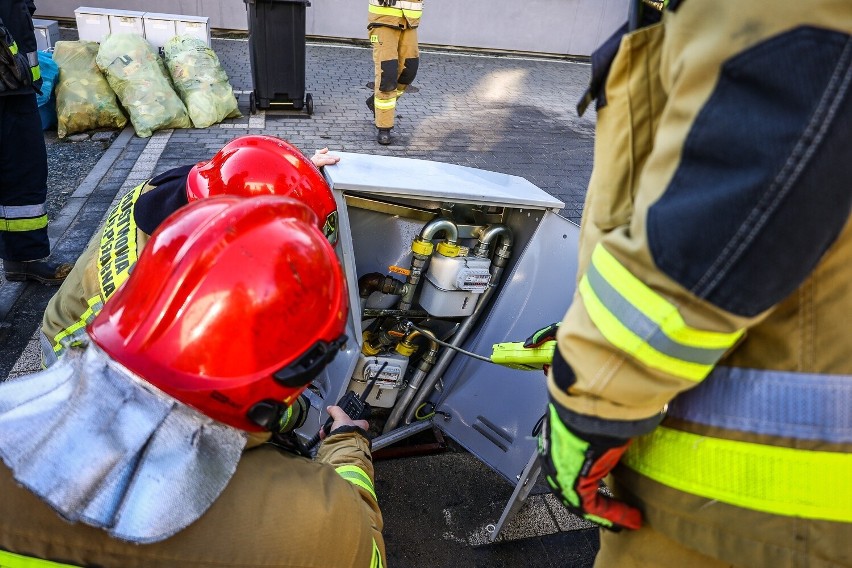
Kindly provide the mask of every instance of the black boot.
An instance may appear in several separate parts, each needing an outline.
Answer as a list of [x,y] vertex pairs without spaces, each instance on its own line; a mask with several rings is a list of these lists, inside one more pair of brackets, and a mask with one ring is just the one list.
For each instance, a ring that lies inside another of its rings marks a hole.
[[379,128],[377,138],[378,143],[382,145],[388,145],[391,143],[390,128]]
[[366,104],[368,108],[371,112],[375,119],[375,112],[374,95],[370,95],[366,100]]
[[69,263],[62,263],[50,262],[46,260],[34,261],[14,261],[4,260],[3,263],[6,281],[22,281],[31,280],[38,281],[49,286],[53,286],[60,285],[74,266]]

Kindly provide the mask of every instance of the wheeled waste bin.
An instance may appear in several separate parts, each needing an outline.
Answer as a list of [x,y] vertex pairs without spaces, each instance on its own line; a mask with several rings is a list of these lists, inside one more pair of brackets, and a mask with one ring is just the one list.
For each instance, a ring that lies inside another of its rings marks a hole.
[[250,59],[254,89],[250,96],[250,105],[252,114],[258,109],[279,108],[283,110],[306,110],[308,115],[313,115],[313,100],[310,94],[305,92],[305,45],[306,7],[310,6],[310,0],[243,0],[247,6]]

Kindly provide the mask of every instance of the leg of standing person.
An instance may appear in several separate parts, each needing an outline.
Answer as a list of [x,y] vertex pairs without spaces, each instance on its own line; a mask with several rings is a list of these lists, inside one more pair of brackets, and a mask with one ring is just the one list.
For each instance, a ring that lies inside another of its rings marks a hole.
[[401,97],[416,76],[419,65],[419,51],[417,33],[417,28],[409,28],[402,31],[399,43],[398,58],[398,62],[399,74],[397,82],[397,101]]
[[397,81],[399,77],[399,43],[402,34],[401,30],[385,26],[378,26],[370,30],[370,39],[372,44],[375,73],[374,99],[375,111],[375,124],[378,129],[378,143],[385,145],[390,144],[390,131],[394,124],[396,102],[397,96]]
[[47,154],[35,94],[23,94],[0,97],[0,256],[3,260],[6,279],[15,281],[36,280],[49,285],[59,285],[70,270],[71,264],[59,264],[45,260],[51,252],[47,232],[48,223],[46,210]]

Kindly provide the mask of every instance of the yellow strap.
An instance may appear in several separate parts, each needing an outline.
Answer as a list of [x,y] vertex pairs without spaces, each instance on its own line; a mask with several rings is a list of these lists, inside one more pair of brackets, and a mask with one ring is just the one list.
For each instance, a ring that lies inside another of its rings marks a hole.
[[0,550],[0,568],[77,568],[76,566],[23,556],[6,551]]
[[337,473],[343,478],[353,484],[364,489],[366,491],[372,496],[374,500],[378,501],[374,489],[372,481],[367,473],[359,467],[350,465],[342,466],[336,468]]
[[650,434],[637,438],[622,460],[628,467],[657,482],[688,493],[749,509],[777,515],[842,522],[852,522],[852,454],[848,453],[801,450],[701,436],[665,427],[658,427]]
[[23,232],[41,229],[47,226],[48,222],[47,214],[38,217],[25,219],[0,219],[0,231],[17,232]]

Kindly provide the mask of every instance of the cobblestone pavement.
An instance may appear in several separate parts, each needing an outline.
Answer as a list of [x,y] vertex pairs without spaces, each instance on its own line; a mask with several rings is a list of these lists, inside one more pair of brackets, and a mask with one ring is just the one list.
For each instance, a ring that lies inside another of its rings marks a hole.
[[[63,260],[75,260],[117,196],[155,174],[173,167],[209,158],[225,143],[240,134],[263,133],[286,138],[309,155],[318,148],[436,160],[522,176],[566,203],[561,215],[578,224],[592,163],[594,112],[578,118],[574,107],[587,83],[590,69],[586,64],[559,59],[529,58],[423,50],[414,91],[400,99],[392,146],[378,146],[370,113],[365,104],[373,71],[370,49],[354,45],[308,43],[306,57],[306,90],[314,98],[314,115],[273,112],[249,113],[249,94],[252,89],[248,42],[243,39],[213,39],[213,46],[237,91],[244,116],[206,129],[162,131],[147,139],[137,138],[129,128],[120,134],[50,222],[55,255]],[[499,544],[485,544],[485,527],[497,520],[513,489],[501,477],[461,450],[436,456],[381,461],[377,465],[377,489],[382,502],[390,565],[407,567],[498,566],[590,567],[597,545],[597,533],[566,513],[545,491],[536,489]],[[0,281],[0,320],[6,327],[0,330],[0,378],[32,372],[39,367],[35,333],[51,291],[40,286]]]

